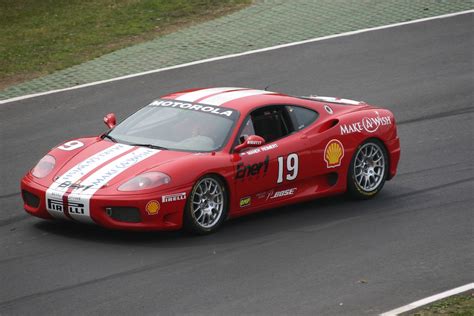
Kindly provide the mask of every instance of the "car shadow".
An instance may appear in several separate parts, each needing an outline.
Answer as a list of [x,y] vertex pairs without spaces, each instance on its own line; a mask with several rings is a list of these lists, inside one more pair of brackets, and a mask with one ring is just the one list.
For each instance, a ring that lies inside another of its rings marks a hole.
[[144,232],[123,231],[106,229],[99,226],[79,224],[74,222],[40,221],[34,224],[34,228],[53,235],[95,243],[109,244],[136,245],[154,247],[186,247],[204,245],[219,245],[247,241],[258,240],[259,238],[291,231],[302,230],[308,227],[323,226],[343,220],[347,220],[364,215],[384,211],[386,207],[386,200],[391,198],[390,194],[382,192],[375,199],[364,201],[355,201],[343,195],[339,196],[324,198],[267,210],[226,221],[222,227],[216,233],[203,236],[192,235],[181,231],[163,232],[156,231]]

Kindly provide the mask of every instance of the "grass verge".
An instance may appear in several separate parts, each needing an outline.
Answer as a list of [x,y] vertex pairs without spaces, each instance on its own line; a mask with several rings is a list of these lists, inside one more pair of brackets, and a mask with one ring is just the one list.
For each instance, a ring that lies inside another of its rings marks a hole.
[[14,0],[0,0],[0,89],[30,79],[78,64],[118,49],[155,38],[187,26],[227,14],[250,4],[252,0]]
[[455,295],[428,305],[418,310],[409,312],[403,315],[418,316],[430,316],[439,315],[462,316],[474,316],[474,291],[469,292]]

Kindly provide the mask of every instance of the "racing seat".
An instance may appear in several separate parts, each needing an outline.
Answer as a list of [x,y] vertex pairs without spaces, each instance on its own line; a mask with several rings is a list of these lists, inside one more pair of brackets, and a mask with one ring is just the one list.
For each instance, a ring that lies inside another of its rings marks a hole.
[[260,115],[252,117],[253,122],[256,135],[263,137],[267,143],[280,138],[286,135],[286,127],[284,124],[283,119],[279,111],[266,111]]

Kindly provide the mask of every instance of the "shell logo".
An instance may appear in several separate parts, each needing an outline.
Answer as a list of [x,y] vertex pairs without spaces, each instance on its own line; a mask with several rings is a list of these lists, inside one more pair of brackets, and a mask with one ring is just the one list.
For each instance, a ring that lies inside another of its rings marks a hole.
[[339,140],[335,139],[331,139],[327,144],[324,151],[324,159],[327,164],[327,168],[333,168],[337,167],[341,165],[342,159],[344,156],[344,148],[342,144]]
[[158,213],[160,209],[160,204],[159,202],[155,200],[152,200],[147,203],[145,208],[147,213],[150,215],[154,215],[158,214]]

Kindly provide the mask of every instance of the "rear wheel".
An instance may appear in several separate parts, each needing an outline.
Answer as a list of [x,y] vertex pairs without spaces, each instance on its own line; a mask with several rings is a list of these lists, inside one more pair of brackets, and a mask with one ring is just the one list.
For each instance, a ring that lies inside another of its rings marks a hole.
[[206,175],[197,181],[193,188],[187,203],[184,215],[184,228],[190,232],[200,234],[207,234],[216,231],[225,219],[227,214],[228,202],[226,188],[222,180],[218,177],[214,175]]
[[387,177],[388,167],[388,158],[386,150],[383,144],[378,139],[369,139],[357,148],[352,158],[349,170],[348,179],[348,190],[349,194],[358,199],[367,199],[376,195],[383,187]]

